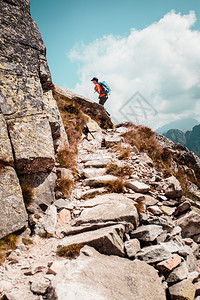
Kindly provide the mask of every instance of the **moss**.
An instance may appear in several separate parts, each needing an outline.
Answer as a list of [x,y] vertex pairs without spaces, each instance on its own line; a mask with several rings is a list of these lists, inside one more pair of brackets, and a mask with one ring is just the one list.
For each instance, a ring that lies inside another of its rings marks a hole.
[[22,193],[25,205],[28,206],[32,203],[34,199],[33,194],[33,189],[30,185],[23,183],[21,183],[21,185]]
[[2,265],[6,258],[8,253],[8,250],[13,249],[11,250],[15,250],[16,249],[16,245],[18,240],[18,236],[14,234],[11,234],[1,239],[0,240],[0,265]]
[[69,259],[75,258],[80,254],[80,250],[82,249],[84,245],[82,244],[73,244],[68,246],[67,246],[57,249],[57,250],[56,254],[61,257],[62,257],[71,258]]

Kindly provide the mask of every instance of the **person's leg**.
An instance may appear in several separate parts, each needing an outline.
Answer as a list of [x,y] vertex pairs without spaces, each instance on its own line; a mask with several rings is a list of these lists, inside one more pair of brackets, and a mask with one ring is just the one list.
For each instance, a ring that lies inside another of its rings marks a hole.
[[108,98],[105,94],[104,96],[98,98],[101,100],[99,100],[99,104],[104,105],[106,101]]

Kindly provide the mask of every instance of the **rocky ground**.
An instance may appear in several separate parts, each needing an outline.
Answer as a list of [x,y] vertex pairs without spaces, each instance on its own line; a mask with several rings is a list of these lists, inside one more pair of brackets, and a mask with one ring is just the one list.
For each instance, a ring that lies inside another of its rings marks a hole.
[[[61,300],[72,299],[112,299],[116,300],[121,299],[168,299],[187,300],[200,299],[200,281],[199,277],[200,267],[199,253],[200,233],[200,212],[190,199],[183,196],[180,184],[176,178],[172,176],[164,179],[163,174],[155,169],[152,160],[144,153],[139,153],[135,147],[131,147],[125,143],[121,134],[129,129],[123,127],[107,130],[101,130],[96,123],[91,121],[90,128],[92,135],[84,136],[79,146],[77,162],[79,178],[75,183],[70,196],[64,199],[62,193],[56,192],[57,200],[46,210],[45,215],[36,222],[34,233],[27,229],[20,237],[16,250],[10,252],[4,265],[0,267],[0,292],[3,299],[16,300],[57,299]],[[126,167],[127,175],[118,176],[107,173],[107,166],[112,163],[122,169]],[[128,150],[130,154],[126,159],[119,159],[119,154],[122,149]],[[32,244],[26,245],[31,240]]]

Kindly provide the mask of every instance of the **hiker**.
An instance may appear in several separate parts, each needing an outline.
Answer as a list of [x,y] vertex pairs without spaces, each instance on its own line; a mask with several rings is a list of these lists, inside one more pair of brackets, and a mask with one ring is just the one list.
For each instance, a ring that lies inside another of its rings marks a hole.
[[110,89],[108,85],[107,85],[105,81],[101,82],[98,81],[98,78],[94,77],[91,81],[93,82],[95,86],[94,88],[95,92],[97,92],[99,95],[99,104],[104,105],[108,98],[108,93],[109,95]]

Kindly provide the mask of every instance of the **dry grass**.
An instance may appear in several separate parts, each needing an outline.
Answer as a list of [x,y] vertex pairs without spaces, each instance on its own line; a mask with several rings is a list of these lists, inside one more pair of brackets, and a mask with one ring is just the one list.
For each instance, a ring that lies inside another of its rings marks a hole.
[[46,232],[42,232],[38,233],[39,236],[44,239],[47,239],[52,237],[52,234],[49,233],[45,231]]
[[132,169],[131,167],[127,165],[123,166],[119,166],[115,164],[111,163],[109,164],[108,165],[106,171],[107,174],[110,174],[116,176],[122,177],[126,177],[126,176],[130,177],[132,173]]
[[34,199],[33,194],[33,189],[30,185],[23,183],[21,183],[22,194],[23,196],[24,202],[27,208],[31,203],[32,203]]
[[119,156],[118,157],[119,160],[125,160],[129,158],[131,153],[130,152],[129,150],[122,150]]
[[2,265],[6,258],[8,254],[8,250],[13,249],[11,250],[15,250],[16,249],[16,245],[18,240],[18,236],[14,234],[11,234],[5,237],[0,240],[0,265]]
[[72,180],[68,179],[61,178],[57,180],[56,189],[57,190],[61,192],[62,192],[63,195],[68,196],[70,193],[74,182]]
[[71,258],[69,259],[75,258],[80,254],[80,250],[82,249],[84,245],[82,244],[73,244],[68,246],[67,246],[57,249],[57,250],[56,254],[61,257],[62,257]]
[[23,241],[24,245],[28,245],[26,246],[33,244],[33,241],[31,239],[27,238],[22,238],[22,243]]
[[118,179],[114,181],[108,181],[104,183],[104,185],[109,192],[112,193],[124,193],[125,191],[125,187],[124,182],[120,179]]
[[62,119],[69,141],[71,151],[77,153],[77,149],[78,143],[82,135],[83,128],[86,123],[88,119],[86,115],[82,112],[76,103],[72,100],[66,97],[55,92],[53,92],[53,95],[57,103]]
[[65,149],[67,150],[62,150],[58,152],[57,157],[57,161],[60,165],[60,166],[64,168],[68,168],[72,170],[76,167],[76,158],[77,152],[69,151],[71,150]]
[[86,200],[88,200],[94,198],[98,195],[100,194],[98,192],[94,192],[92,193],[87,195],[87,194],[82,197],[81,198],[81,199]]

